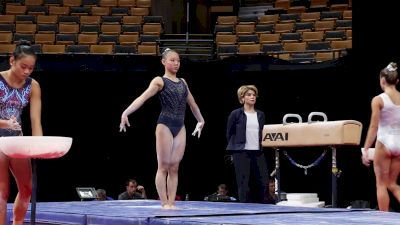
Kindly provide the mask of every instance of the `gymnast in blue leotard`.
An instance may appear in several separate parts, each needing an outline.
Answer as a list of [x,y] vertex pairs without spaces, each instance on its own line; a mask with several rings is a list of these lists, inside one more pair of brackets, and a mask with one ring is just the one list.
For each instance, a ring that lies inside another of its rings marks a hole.
[[155,181],[158,194],[163,209],[174,209],[178,182],[178,174],[179,164],[183,157],[186,144],[186,131],[184,123],[186,104],[188,104],[194,116],[198,122],[192,135],[200,137],[204,122],[201,112],[192,95],[185,80],[181,78],[177,78],[176,74],[180,67],[180,61],[179,54],[175,51],[167,48],[162,54],[162,63],[165,69],[165,75],[156,77],[152,80],[148,88],[125,109],[121,116],[120,131],[126,131],[126,126],[130,126],[128,116],[137,110],[151,97],[159,93],[162,109],[157,122],[156,133],[156,146],[158,166]]
[[159,93],[159,97],[161,102],[162,110],[159,117],[157,123],[161,123],[167,126],[170,130],[174,138],[177,135],[184,125],[184,120],[186,105],[186,101],[188,94],[187,88],[185,83],[180,78],[178,82],[173,81],[166,77],[162,77],[164,84],[163,89]]
[[380,85],[383,92],[372,99],[371,107],[372,109],[371,118],[366,140],[365,139],[364,148],[365,152],[362,157],[362,161],[367,166],[371,165],[368,156],[368,149],[373,145],[375,140],[375,153],[373,162],[376,179],[376,185],[378,205],[380,210],[385,211],[389,210],[389,199],[388,189],[400,203],[400,186],[396,183],[400,172],[400,92],[395,88],[399,81],[396,63],[391,63],[380,72]]

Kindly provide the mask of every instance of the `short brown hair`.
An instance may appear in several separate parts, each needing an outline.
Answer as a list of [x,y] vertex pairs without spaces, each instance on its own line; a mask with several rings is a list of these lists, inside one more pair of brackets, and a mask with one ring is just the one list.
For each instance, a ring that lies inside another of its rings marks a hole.
[[242,99],[245,95],[247,91],[248,92],[250,90],[254,91],[257,97],[258,97],[258,90],[256,86],[254,85],[244,85],[240,87],[237,92],[238,99],[241,104],[243,104],[244,103]]

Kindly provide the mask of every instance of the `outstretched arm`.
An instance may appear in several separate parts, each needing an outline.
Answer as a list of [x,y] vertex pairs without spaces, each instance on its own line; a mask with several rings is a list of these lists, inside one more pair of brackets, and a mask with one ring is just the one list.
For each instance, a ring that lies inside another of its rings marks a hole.
[[42,107],[41,98],[41,89],[39,84],[36,80],[32,80],[32,87],[30,105],[30,118],[31,122],[32,136],[42,136],[43,134],[42,126],[41,121],[41,111]]
[[186,82],[184,79],[182,79],[185,83],[187,87],[188,91],[187,102],[188,103],[193,114],[198,122],[192,134],[194,137],[197,133],[198,138],[200,138],[201,132],[203,128],[205,123],[204,118],[203,118],[199,108],[194,99],[193,95],[192,95]]
[[198,122],[194,131],[191,135],[195,136],[197,132],[198,139],[199,138],[201,134],[201,130],[203,129],[205,122],[203,117],[198,106],[195,101],[189,89],[188,90],[188,94],[187,101],[194,116],[197,120]]
[[366,166],[370,166],[370,162],[368,158],[368,148],[370,148],[373,144],[376,138],[377,134],[378,127],[380,115],[380,112],[383,105],[382,99],[380,97],[376,96],[377,97],[374,97],[371,103],[371,110],[372,108],[371,118],[367,135],[364,145],[364,148],[365,152],[362,157],[363,162]]
[[144,103],[146,101],[151,97],[155,95],[158,91],[162,89],[163,85],[163,81],[162,81],[161,77],[155,77],[151,82],[148,88],[137,98],[125,109],[121,116],[120,128],[120,132],[122,131],[126,132],[126,124],[129,128],[130,124],[128,118],[129,115],[139,109]]

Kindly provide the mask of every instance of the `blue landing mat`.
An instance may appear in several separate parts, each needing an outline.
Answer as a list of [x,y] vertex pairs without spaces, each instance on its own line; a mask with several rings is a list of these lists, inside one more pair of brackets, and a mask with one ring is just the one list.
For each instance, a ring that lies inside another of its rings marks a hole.
[[[386,213],[373,210],[350,209],[334,208],[315,208],[283,206],[260,204],[229,203],[197,201],[181,201],[177,202],[178,209],[174,210],[165,210],[161,209],[160,202],[156,200],[115,200],[113,201],[95,201],[73,202],[39,202],[36,206],[36,225],[54,225],[58,224],[79,225],[128,225],[132,224],[151,225],[180,225],[184,224],[191,225],[197,224],[201,225],[228,224],[278,224],[282,225],[293,224],[323,225],[328,224],[359,224],[386,225],[400,224],[400,213]],[[8,214],[12,214],[12,205],[8,203]],[[29,212],[28,212],[26,224],[29,224]],[[9,216],[8,225],[11,225],[11,220]]]

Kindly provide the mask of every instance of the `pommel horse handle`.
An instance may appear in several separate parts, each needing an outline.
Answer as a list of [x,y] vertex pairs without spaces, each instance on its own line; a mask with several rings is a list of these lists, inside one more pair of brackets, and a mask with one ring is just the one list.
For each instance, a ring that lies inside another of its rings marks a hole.
[[323,117],[324,120],[322,121],[325,122],[327,121],[327,117],[325,113],[321,112],[311,112],[308,116],[308,123],[318,122],[320,121],[313,121],[312,118],[314,116],[319,116]]
[[288,124],[287,119],[290,118],[296,118],[298,119],[298,123],[302,123],[302,119],[300,115],[298,114],[285,114],[283,118],[283,125],[284,125]]

